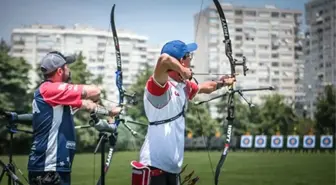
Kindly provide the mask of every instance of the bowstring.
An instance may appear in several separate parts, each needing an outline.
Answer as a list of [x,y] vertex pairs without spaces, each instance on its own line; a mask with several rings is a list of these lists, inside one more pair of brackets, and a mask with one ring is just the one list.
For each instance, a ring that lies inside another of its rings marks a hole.
[[95,154],[94,152],[93,159],[93,175],[92,184],[94,185],[95,183]]
[[[203,124],[201,124],[201,130],[203,142],[205,143],[207,150],[207,155],[209,160],[211,171],[213,175],[214,178],[215,176],[215,174],[212,161],[211,158],[209,148],[209,146],[205,139],[204,133]],[[196,26],[196,30],[194,40],[195,42],[198,34],[199,25],[201,17],[203,7],[204,1],[205,0],[201,0],[201,3],[198,15],[198,21]],[[196,109],[197,115],[199,120],[201,120],[200,114],[198,109]],[[198,83],[195,78],[193,79],[196,81],[197,85]]]
[[[103,58],[103,62],[105,63],[105,59],[107,47],[109,38],[109,36],[108,36],[111,30],[111,23],[110,21],[109,26],[107,32],[106,39],[105,43],[106,43],[105,45]],[[93,175],[92,184],[95,184],[95,161],[96,153],[94,153],[93,158]],[[105,75],[102,77],[105,78]],[[104,100],[106,99],[101,98]],[[103,78],[102,80],[104,80]]]

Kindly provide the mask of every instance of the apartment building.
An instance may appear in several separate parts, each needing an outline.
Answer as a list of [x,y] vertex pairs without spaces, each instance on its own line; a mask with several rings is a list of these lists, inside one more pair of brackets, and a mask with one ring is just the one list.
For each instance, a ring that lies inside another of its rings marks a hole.
[[[245,77],[242,73],[242,69],[239,65],[235,70],[240,74],[237,78],[237,87],[246,88],[253,88],[273,86],[277,88],[276,92],[280,93],[285,96],[288,103],[294,102],[296,91],[295,79],[297,75],[296,68],[302,47],[296,47],[299,35],[300,17],[302,13],[295,10],[279,9],[273,6],[267,6],[260,8],[253,8],[240,6],[236,6],[229,4],[222,4],[223,9],[228,23],[230,38],[232,43],[233,57],[241,61],[244,55],[247,59],[247,65],[249,69]],[[194,73],[226,74],[230,74],[230,67],[229,62],[225,54],[225,46],[223,42],[224,37],[221,23],[215,6],[211,5],[194,16],[196,41],[200,47],[195,54],[194,65]],[[260,91],[258,92],[245,92],[245,96],[255,104],[259,103],[263,100],[262,96],[271,94],[271,91]],[[195,76],[202,81],[216,78],[217,75]]]
[[313,0],[305,4],[307,30],[305,34],[305,73],[304,78],[305,84],[306,100],[305,105],[310,118],[314,118],[315,105],[315,101],[319,94],[323,92],[325,85],[333,84],[336,88],[336,16],[336,0]]
[[[116,60],[114,44],[111,31],[96,29],[88,26],[80,25],[75,25],[72,27],[68,27],[52,25],[31,25],[13,29],[11,37],[12,45],[11,55],[24,58],[32,65],[33,69],[30,73],[31,77],[32,87],[34,87],[37,79],[35,70],[39,65],[41,59],[48,51],[57,50],[65,54],[77,54],[81,51],[85,58],[84,62],[87,64],[87,68],[94,76],[103,75],[103,87],[106,91],[107,99],[116,101],[118,97],[118,92],[115,83]],[[123,81],[124,87],[126,88],[134,82],[133,75],[136,74],[147,61],[147,37],[139,35],[129,31],[120,29],[118,31],[118,35],[122,59]]]
[[298,115],[303,115],[304,113],[305,97],[306,95],[304,85],[305,87],[304,74],[305,61],[304,58],[305,58],[304,53],[304,47],[305,39],[304,32],[300,32],[298,35],[297,41],[295,44],[296,51],[295,70],[296,68],[295,75],[295,100],[292,105]]

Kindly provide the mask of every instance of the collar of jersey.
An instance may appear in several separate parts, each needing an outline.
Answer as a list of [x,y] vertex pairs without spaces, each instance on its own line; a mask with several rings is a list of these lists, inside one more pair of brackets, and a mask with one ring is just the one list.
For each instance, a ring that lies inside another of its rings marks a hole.
[[172,83],[173,83],[174,86],[176,86],[180,84],[184,84],[184,82],[178,82],[176,81],[172,78],[168,76],[168,80]]

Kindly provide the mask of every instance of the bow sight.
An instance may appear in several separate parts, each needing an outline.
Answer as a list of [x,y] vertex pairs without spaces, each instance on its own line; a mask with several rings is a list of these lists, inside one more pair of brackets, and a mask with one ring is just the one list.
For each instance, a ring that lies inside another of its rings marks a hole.
[[243,56],[243,61],[242,62],[238,62],[238,60],[234,59],[233,62],[234,64],[232,65],[237,66],[241,65],[243,68],[243,72],[244,76],[246,76],[246,72],[249,70],[246,65],[246,58],[247,57]]
[[124,91],[124,95],[127,99],[128,100],[128,104],[137,105],[138,101],[136,98],[137,93],[136,95],[135,91],[133,94],[127,94],[125,90]]

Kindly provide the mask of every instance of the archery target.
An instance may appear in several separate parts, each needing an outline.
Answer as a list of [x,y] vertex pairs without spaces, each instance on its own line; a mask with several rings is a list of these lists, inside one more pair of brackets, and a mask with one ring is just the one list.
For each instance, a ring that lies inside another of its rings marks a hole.
[[305,135],[304,138],[303,143],[303,147],[306,148],[314,148],[315,146],[315,135]]
[[240,144],[241,148],[251,148],[252,146],[252,139],[253,139],[251,135],[245,135],[241,136],[241,142]]
[[267,141],[267,137],[264,135],[257,135],[255,138],[255,148],[265,148],[266,146]]
[[322,135],[320,141],[320,147],[323,148],[332,148],[333,146],[333,139],[332,135]]
[[299,136],[295,135],[289,135],[287,138],[287,148],[298,148],[299,146]]
[[281,135],[273,135],[271,139],[271,147],[274,148],[282,148],[283,146],[283,136]]

